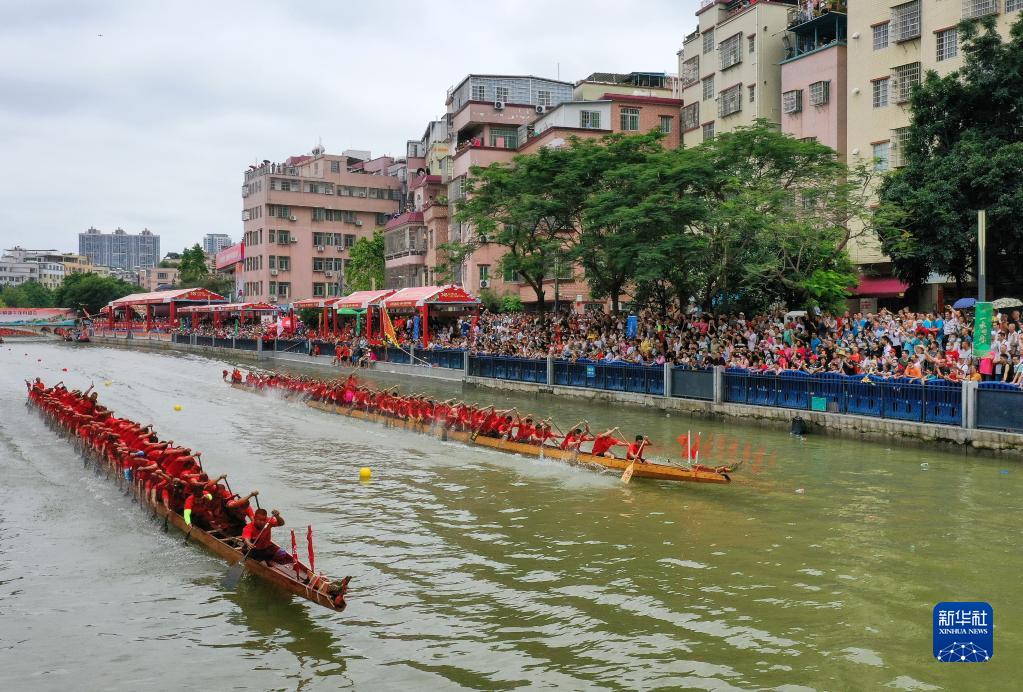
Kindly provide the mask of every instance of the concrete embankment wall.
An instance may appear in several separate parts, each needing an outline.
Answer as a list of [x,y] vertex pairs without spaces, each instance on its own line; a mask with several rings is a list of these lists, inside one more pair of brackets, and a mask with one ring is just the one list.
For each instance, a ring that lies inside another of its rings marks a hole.
[[[1023,460],[1023,435],[1003,432],[851,415],[688,399],[466,376],[462,370],[416,366],[379,362],[373,366],[373,372],[442,380],[463,382],[463,386],[528,393],[555,401],[560,398],[571,397],[606,403],[629,405],[696,417],[740,420],[744,423],[787,429],[797,415],[804,420],[809,433],[932,446],[937,445],[1000,453]],[[169,341],[140,339],[129,340],[95,336],[95,343],[120,347],[199,353],[232,361],[249,362],[267,368],[276,365],[297,365],[314,367],[337,374],[339,370],[326,356],[314,357],[302,354],[267,351],[259,352],[173,343]]]

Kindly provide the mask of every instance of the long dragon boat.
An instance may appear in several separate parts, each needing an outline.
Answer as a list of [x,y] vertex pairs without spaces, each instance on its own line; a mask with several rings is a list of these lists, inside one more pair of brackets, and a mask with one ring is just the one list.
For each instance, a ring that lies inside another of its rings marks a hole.
[[[513,454],[561,461],[574,465],[621,473],[632,463],[628,460],[594,455],[576,450],[563,450],[558,447],[523,443],[475,434],[470,432],[420,424],[412,420],[400,419],[345,405],[335,405],[319,401],[305,400],[306,405],[317,410],[381,424],[386,426],[436,437],[442,440],[459,442],[471,446],[477,446]],[[695,466],[689,467],[648,460],[634,464],[632,477],[666,481],[723,484],[731,483],[729,472]],[[247,384],[238,382],[231,384],[234,388],[261,394],[263,389]]]
[[[193,524],[188,525],[182,515],[165,507],[163,503],[152,499],[142,488],[140,482],[130,482],[112,462],[70,433],[74,447],[80,451],[86,464],[91,460],[97,468],[116,478],[123,489],[134,496],[141,507],[148,507],[156,517],[165,519],[166,526],[172,526],[186,536],[185,540],[199,543],[232,566],[244,561],[244,571],[295,595],[336,612],[342,612],[347,606],[345,598],[351,576],[336,582],[312,571],[294,556],[294,562],[289,564],[268,564],[248,557],[240,537],[226,536],[215,530],[206,531]],[[47,425],[62,435],[70,434],[46,409],[42,408],[34,398],[30,397],[29,401],[42,416]]]

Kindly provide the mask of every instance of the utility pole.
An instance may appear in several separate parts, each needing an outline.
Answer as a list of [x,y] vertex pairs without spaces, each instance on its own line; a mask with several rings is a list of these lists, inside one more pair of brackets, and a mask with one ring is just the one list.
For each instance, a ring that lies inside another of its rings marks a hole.
[[977,270],[977,281],[978,301],[983,303],[986,299],[986,210],[978,210],[977,215],[978,259]]

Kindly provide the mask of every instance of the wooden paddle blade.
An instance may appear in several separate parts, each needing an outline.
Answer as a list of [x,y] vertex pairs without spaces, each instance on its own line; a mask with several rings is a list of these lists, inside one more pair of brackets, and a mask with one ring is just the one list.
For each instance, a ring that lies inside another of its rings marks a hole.
[[234,590],[237,586],[244,572],[245,565],[245,561],[242,560],[230,567],[222,581],[222,585],[225,589]]
[[621,479],[622,483],[627,484],[630,482],[634,471],[635,461],[632,461],[626,468],[622,475]]

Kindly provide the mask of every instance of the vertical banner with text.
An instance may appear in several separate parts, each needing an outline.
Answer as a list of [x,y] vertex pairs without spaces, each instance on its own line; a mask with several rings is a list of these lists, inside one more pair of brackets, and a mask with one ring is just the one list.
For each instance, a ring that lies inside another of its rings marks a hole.
[[987,357],[990,353],[993,316],[993,307],[991,302],[977,302],[975,306],[974,336],[973,353],[975,357],[982,358]]

